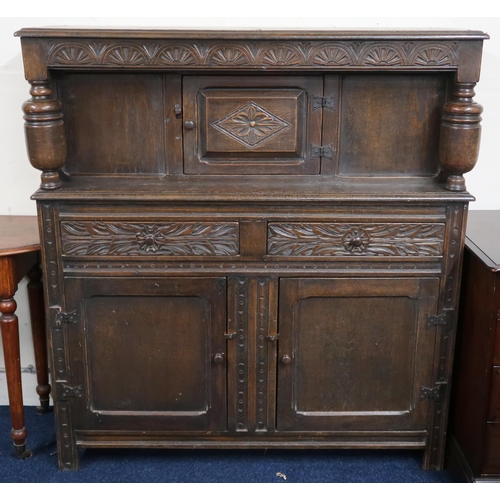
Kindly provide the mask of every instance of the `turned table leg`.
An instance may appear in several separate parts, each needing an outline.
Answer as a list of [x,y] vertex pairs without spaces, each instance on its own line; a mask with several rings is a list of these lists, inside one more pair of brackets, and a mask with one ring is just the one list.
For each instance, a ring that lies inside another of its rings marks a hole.
[[43,292],[43,287],[41,281],[42,273],[38,263],[28,272],[29,282],[27,286],[34,347],[36,371],[37,375],[37,386],[36,390],[40,400],[40,405],[36,410],[38,414],[42,414],[46,412],[49,406],[49,396],[51,388],[49,381],[47,357],[47,345],[45,323],[45,318]]
[[19,340],[18,319],[15,313],[17,305],[13,297],[0,299],[0,322],[6,370],[6,375],[9,401],[12,425],[11,434],[18,457],[23,458],[27,458],[31,456],[31,452],[26,449],[26,440],[27,432],[24,426],[24,415],[21,378],[20,361],[20,351]]

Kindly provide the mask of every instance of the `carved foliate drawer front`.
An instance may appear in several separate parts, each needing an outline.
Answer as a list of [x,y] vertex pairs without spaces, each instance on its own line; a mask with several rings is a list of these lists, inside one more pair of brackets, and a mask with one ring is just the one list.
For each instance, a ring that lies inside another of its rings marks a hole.
[[325,257],[348,256],[396,257],[441,257],[443,252],[445,224],[441,223],[326,223],[274,222],[268,224],[268,243],[267,247],[269,255],[288,257]]
[[206,174],[319,174],[321,162],[319,154],[314,153],[313,148],[321,146],[322,107],[313,105],[314,96],[321,98],[323,91],[322,77],[242,77],[184,77],[184,172],[191,174],[201,173]]
[[235,222],[200,222],[182,221],[153,223],[110,221],[105,222],[89,221],[62,221],[61,226],[62,252],[64,256],[149,256],[153,255],[170,256],[233,256],[239,254],[239,224]]

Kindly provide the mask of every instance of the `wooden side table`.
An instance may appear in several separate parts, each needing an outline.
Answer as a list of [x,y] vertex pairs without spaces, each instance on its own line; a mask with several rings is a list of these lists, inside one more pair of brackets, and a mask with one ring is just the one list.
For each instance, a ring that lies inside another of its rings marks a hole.
[[29,279],[28,295],[34,345],[37,376],[37,392],[40,398],[40,405],[37,409],[37,413],[44,413],[49,405],[50,386],[48,379],[47,351],[43,294],[40,265],[40,249],[37,216],[0,216],[0,326],[3,345],[12,427],[11,434],[18,458],[28,458],[32,453],[26,449],[26,440],[27,432],[24,426],[24,415],[21,376],[20,353],[18,319],[15,313],[17,306],[14,295],[22,278],[27,275]]
[[448,469],[456,475],[456,480],[471,482],[500,481],[500,211],[470,211],[467,227],[457,343],[453,392],[454,396],[451,404],[448,449]]

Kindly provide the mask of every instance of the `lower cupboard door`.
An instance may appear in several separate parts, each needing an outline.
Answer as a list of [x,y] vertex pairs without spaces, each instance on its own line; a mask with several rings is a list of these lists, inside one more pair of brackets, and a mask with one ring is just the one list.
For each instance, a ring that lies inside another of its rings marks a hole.
[[439,280],[435,278],[343,279],[289,279],[280,279],[279,320],[277,430],[282,431],[424,431],[427,427],[429,402],[420,398],[421,386],[431,387],[436,327],[426,327],[426,316],[437,312]]
[[66,308],[75,315],[73,321],[67,325],[68,353],[71,377],[69,384],[77,389],[69,400],[74,428],[78,430],[162,431],[199,430],[226,430],[226,362],[224,333],[226,326],[226,278],[65,278]]

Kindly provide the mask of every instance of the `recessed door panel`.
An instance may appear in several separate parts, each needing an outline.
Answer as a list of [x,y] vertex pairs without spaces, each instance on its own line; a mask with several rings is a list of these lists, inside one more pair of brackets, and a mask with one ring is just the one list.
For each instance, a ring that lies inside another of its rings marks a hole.
[[389,425],[395,430],[417,430],[426,428],[426,401],[420,399],[421,385],[430,384],[435,327],[426,327],[425,314],[436,314],[438,279],[350,279],[282,279],[280,287],[278,409],[278,430],[382,430]]
[[313,145],[321,145],[322,108],[313,108],[313,96],[322,96],[323,88],[322,77],[208,77],[184,77],[184,121],[185,173],[192,174],[318,174],[320,170],[320,158],[312,152]]
[[71,355],[74,359],[71,385],[80,388],[81,397],[75,400],[77,428],[99,430],[144,428],[145,419],[149,421],[151,429],[166,430],[192,429],[197,430],[224,430],[226,426],[226,378],[225,353],[226,283],[224,278],[165,278],[161,279],[105,278],[67,278],[67,304],[75,313],[75,321],[69,325]]

